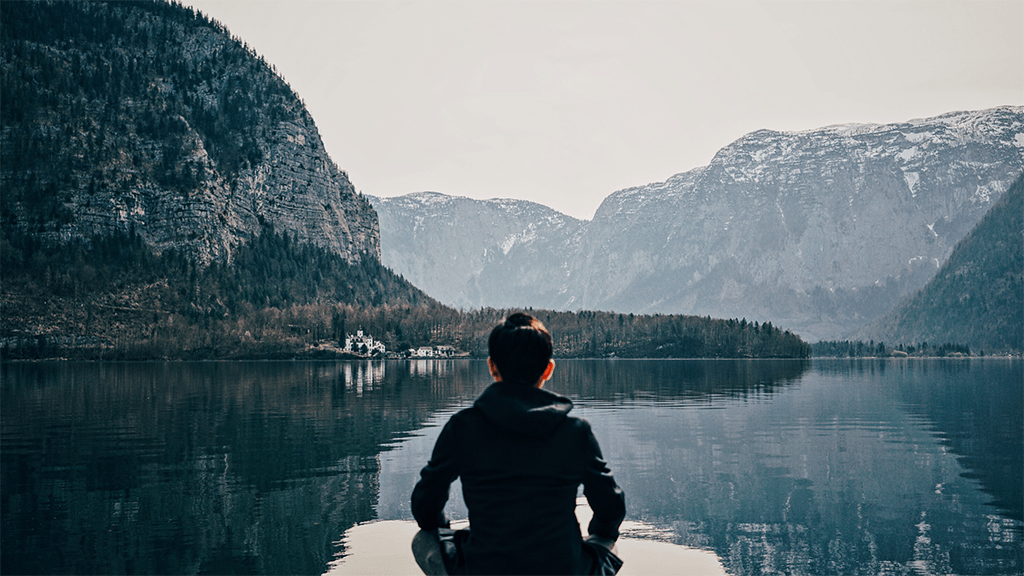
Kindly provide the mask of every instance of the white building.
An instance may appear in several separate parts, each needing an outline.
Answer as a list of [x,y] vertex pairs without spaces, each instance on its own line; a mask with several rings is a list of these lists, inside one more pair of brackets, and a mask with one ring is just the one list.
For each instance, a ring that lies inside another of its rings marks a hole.
[[456,355],[456,350],[451,346],[445,345],[435,346],[435,356],[438,357],[450,358]]
[[386,346],[381,342],[375,341],[373,337],[365,334],[362,330],[358,330],[355,335],[349,335],[346,337],[344,351],[350,353],[366,355],[386,354]]

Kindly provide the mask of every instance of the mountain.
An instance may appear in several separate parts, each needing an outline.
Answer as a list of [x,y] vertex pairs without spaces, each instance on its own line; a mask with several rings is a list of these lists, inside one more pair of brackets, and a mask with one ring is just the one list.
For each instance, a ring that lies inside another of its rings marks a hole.
[[2,224],[10,236],[30,235],[52,245],[116,231],[134,232],[158,253],[173,249],[204,263],[229,260],[239,244],[259,234],[265,225],[327,249],[353,263],[368,255],[379,259],[379,231],[375,212],[328,156],[316,126],[302,102],[274,69],[217,23],[181,5],[159,2],[34,1],[0,3],[0,81],[4,95],[0,104],[0,171]]
[[463,308],[532,306],[541,308],[553,306],[565,300],[562,283],[569,271],[566,256],[578,250],[579,237],[584,222],[532,202],[508,199],[476,200],[427,192],[392,198],[368,197],[380,217],[382,259],[427,293],[450,305]]
[[887,310],[903,295],[922,286],[993,202],[1023,170],[1024,107],[958,113],[900,124],[835,126],[803,132],[757,131],[720,150],[709,166],[680,175],[661,183],[620,191],[607,198],[588,227],[571,270],[569,307],[622,309],[768,319],[813,340],[839,337]]
[[327,155],[315,124],[299,98],[269,65],[217,23],[181,5],[160,1],[112,2],[0,2],[0,270],[0,357],[27,358],[49,357],[130,359],[291,357],[317,355],[316,345],[327,339],[344,340],[346,323],[390,311],[391,318],[436,316],[444,308],[381,264],[377,213]]
[[[793,330],[808,340],[846,337],[926,283],[964,237],[1024,169],[1024,107],[1002,107],[884,125],[842,125],[798,132],[756,131],[723,148],[707,166],[676,175],[666,181],[617,191],[604,200],[593,219],[536,252],[537,269],[560,271],[539,281],[544,305],[559,309],[584,309],[639,313],[676,313],[770,321]],[[413,242],[406,231],[392,231],[391,202],[374,201],[382,222],[382,242],[395,241],[382,260],[444,303],[454,303],[463,297],[467,282],[486,287],[490,279],[515,277],[513,265],[503,257],[463,269],[449,268],[428,288],[424,271],[408,264],[426,256],[426,246]],[[430,259],[449,263],[458,254],[493,254],[494,239],[443,231],[456,218],[435,195],[436,209],[405,212],[398,218],[450,240],[429,245]],[[473,222],[463,212],[457,222],[471,230],[487,228],[487,216]],[[515,305],[531,305],[534,294],[521,290],[512,294]],[[468,301],[489,305],[500,297],[484,292]],[[504,237],[527,234],[526,223],[520,223]],[[541,247],[548,239],[537,236],[532,244]],[[400,251],[404,260],[391,259]]]
[[895,308],[860,331],[858,338],[915,344],[954,342],[967,344],[975,351],[1021,353],[1024,349],[1024,177],[1020,177],[1001,197],[972,231],[957,244],[949,258],[936,275],[919,291]]

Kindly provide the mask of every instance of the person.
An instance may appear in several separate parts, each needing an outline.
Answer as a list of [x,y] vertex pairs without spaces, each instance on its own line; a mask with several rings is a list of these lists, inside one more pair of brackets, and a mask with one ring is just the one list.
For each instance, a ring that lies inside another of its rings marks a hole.
[[[554,371],[552,336],[539,320],[519,312],[510,316],[490,332],[488,366],[494,380],[471,406],[454,414],[442,429],[429,460],[412,492],[411,511],[420,528],[412,548],[420,567],[428,574],[614,574],[622,563],[612,551],[625,511],[625,499],[602,455],[588,421],[567,415],[574,404],[567,398],[542,388]],[[470,529],[452,533],[443,510],[449,495],[450,484],[460,476],[469,518]],[[576,497],[580,484],[593,513],[587,541],[583,539],[575,513]]]

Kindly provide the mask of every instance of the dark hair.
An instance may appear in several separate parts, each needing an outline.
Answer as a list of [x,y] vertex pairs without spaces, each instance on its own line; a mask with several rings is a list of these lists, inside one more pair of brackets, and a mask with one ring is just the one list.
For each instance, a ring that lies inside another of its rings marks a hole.
[[497,368],[503,381],[516,382],[532,386],[541,378],[551,359],[553,350],[552,337],[543,324],[538,320],[524,313],[515,313],[506,318],[504,322],[493,329],[488,340],[489,356]]

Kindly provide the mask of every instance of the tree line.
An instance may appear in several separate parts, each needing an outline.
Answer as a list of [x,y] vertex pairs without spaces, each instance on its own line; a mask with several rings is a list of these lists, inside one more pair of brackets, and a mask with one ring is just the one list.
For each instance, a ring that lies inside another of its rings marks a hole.
[[[458,310],[438,303],[370,256],[355,264],[323,248],[299,241],[268,226],[249,242],[239,247],[231,261],[202,266],[173,249],[157,254],[132,230],[94,237],[91,241],[49,245],[31,236],[10,234],[6,226],[0,226],[0,263],[4,271],[0,326],[0,352],[7,358],[55,357],[125,359],[288,358],[317,356],[313,346],[326,341],[342,344],[346,335],[362,330],[385,343],[390,350],[447,344],[476,357],[486,357],[486,339],[490,329],[515,310],[484,309]],[[529,310],[553,331],[557,357],[741,358],[750,357],[800,358],[810,356],[810,346],[794,334],[768,323],[678,315],[640,315],[609,312]]]
[[[845,358],[870,357],[909,356],[929,357],[968,356],[972,354],[969,346],[964,344],[950,343],[939,344],[924,342],[917,344],[898,344],[888,345],[882,341],[877,343],[872,340],[867,342],[843,340],[845,341],[822,341],[811,344],[812,356],[817,357]],[[984,350],[979,350],[977,355],[984,356]]]

